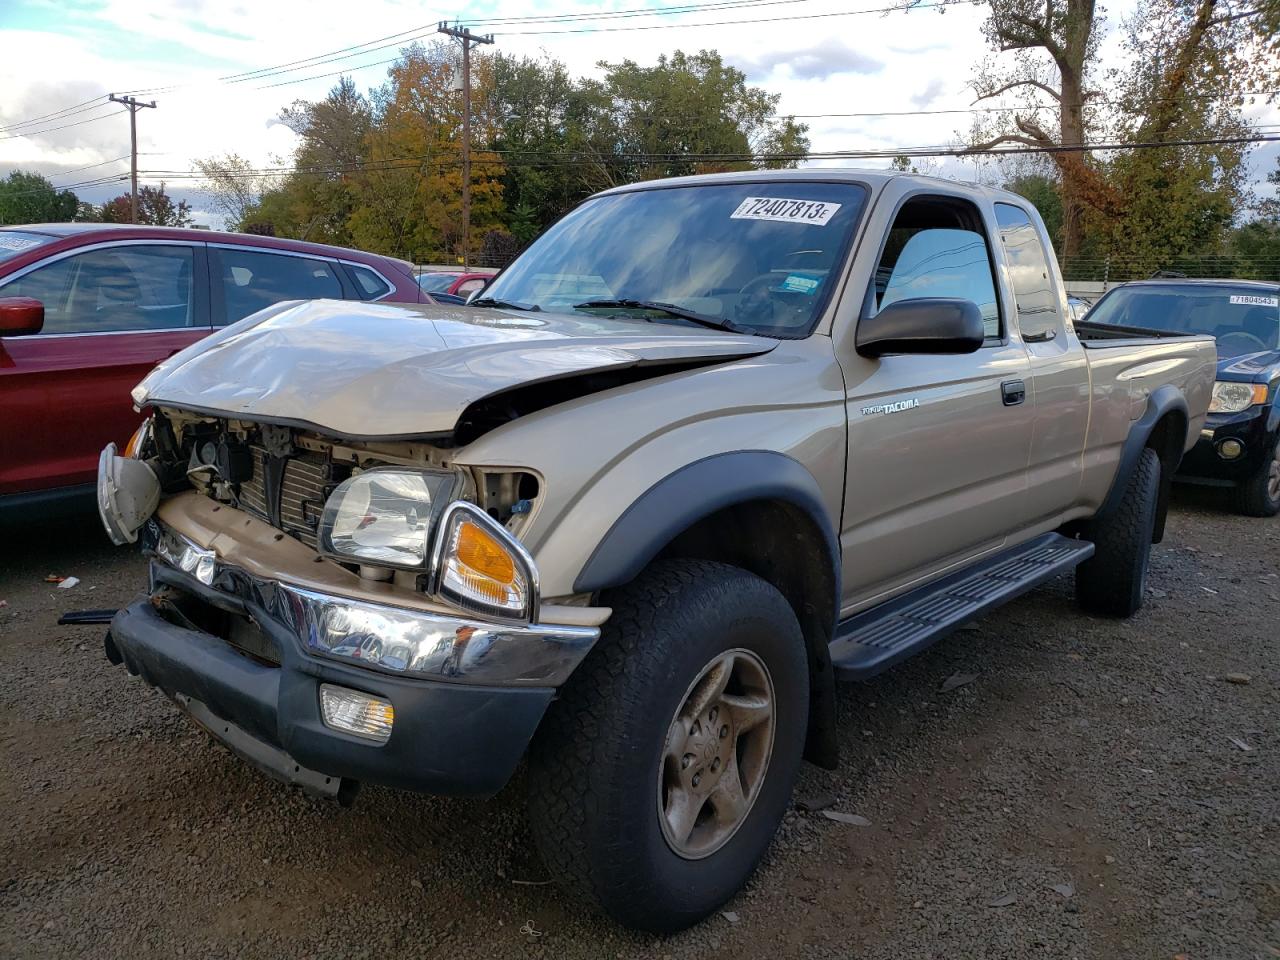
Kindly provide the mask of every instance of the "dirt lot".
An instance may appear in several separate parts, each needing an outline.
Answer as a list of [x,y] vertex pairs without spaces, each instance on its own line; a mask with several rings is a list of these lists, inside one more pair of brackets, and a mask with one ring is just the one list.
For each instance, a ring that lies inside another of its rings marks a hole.
[[[1280,675],[1276,652],[1280,598],[1280,524],[1233,518],[1208,494],[1179,492],[1166,543],[1155,550],[1148,607],[1130,623],[1090,619],[1074,608],[1068,578],[1049,585],[872,684],[845,688],[840,702],[846,755],[838,773],[805,770],[797,797],[836,796],[834,809],[870,818],[866,829],[793,810],[756,880],[727,909],[697,929],[665,940],[628,934],[569,903],[546,880],[526,830],[519,779],[492,802],[464,802],[365,790],[351,811],[322,805],[249,770],[181,717],[162,696],[103,660],[99,629],[56,627],[62,609],[116,606],[140,588],[144,567],[135,555],[106,546],[93,519],[5,533],[0,558],[0,806],[0,957],[413,957],[880,958],[1267,958],[1280,956]],[[78,576],[79,586],[61,591],[42,582],[47,573]],[[943,692],[945,680],[974,673],[973,681]]]

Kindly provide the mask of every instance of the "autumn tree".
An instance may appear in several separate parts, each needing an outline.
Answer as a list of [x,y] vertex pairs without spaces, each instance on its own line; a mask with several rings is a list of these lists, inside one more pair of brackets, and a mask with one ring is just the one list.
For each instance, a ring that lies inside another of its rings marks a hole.
[[[454,85],[460,65],[460,49],[453,44],[437,41],[427,45],[413,44],[388,71],[388,81],[372,94],[373,126],[367,139],[368,157],[360,176],[352,182],[358,202],[350,221],[354,243],[394,255],[418,260],[444,253],[451,257],[461,257],[462,230],[461,97]],[[502,165],[496,154],[482,149],[496,138],[489,91],[493,82],[492,59],[488,55],[472,57],[473,97],[471,187],[471,238],[475,254],[486,230],[503,226]]]
[[251,220],[260,205],[263,195],[276,186],[276,177],[258,170],[247,160],[237,154],[229,153],[224,155],[195,160],[195,165],[203,177],[203,191],[216,212],[222,215],[228,230],[240,230]]
[[[167,193],[163,182],[157,187],[146,185],[139,187],[137,201],[137,223],[145,225],[183,227],[190,225],[192,221],[190,207],[185,199],[175,203]],[[131,223],[131,194],[125,193],[103,204],[101,210],[101,221],[109,223]]]
[[1265,40],[1256,14],[1234,8],[1225,0],[1142,0],[1125,27],[1126,66],[1108,69],[1099,61],[1104,22],[1094,0],[990,0],[990,13],[983,30],[997,53],[980,66],[975,82],[980,103],[1011,94],[1024,104],[993,135],[972,145],[976,151],[1013,143],[1050,152],[1058,175],[1063,216],[1061,255],[1071,259],[1081,251],[1088,213],[1112,224],[1130,217],[1135,198],[1168,197],[1176,190],[1165,186],[1177,170],[1178,191],[1208,175],[1215,186],[1225,186],[1224,197],[1232,192],[1237,163],[1228,155],[1226,164],[1203,163],[1201,156],[1156,155],[1168,148],[1152,148],[1137,161],[1097,159],[1083,147],[1103,136],[1131,143],[1157,143],[1180,139],[1211,139],[1241,131],[1241,91],[1252,89],[1267,76],[1267,61],[1255,57]]

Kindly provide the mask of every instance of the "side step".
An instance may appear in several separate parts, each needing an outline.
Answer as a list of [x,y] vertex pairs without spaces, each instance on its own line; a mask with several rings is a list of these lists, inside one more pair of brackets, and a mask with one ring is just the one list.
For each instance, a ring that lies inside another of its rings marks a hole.
[[1089,559],[1094,554],[1094,544],[1050,533],[1005,551],[958,572],[914,590],[840,622],[829,649],[837,677],[844,680],[866,680],[929,646],[955,629]]

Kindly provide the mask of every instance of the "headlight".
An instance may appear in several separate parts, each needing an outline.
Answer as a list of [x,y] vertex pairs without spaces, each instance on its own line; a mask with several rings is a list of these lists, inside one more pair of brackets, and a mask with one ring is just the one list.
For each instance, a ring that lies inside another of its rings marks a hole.
[[523,621],[533,620],[536,614],[537,580],[532,558],[506,529],[475,505],[465,501],[458,501],[451,505],[442,521],[435,562],[435,590],[440,597],[465,610]]
[[1219,381],[1214,384],[1209,410],[1210,413],[1237,413],[1248,409],[1252,405],[1266,403],[1268,388],[1266,384],[1257,384]]
[[340,559],[379,566],[426,570],[433,524],[456,493],[461,481],[458,474],[397,468],[376,468],[354,475],[340,484],[325,504],[318,531],[320,553]]

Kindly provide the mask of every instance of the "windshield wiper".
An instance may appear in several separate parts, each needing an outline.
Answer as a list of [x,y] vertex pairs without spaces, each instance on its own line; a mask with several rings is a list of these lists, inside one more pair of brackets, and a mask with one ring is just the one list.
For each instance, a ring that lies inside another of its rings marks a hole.
[[489,307],[511,309],[532,312],[541,312],[540,305],[489,297],[482,297],[468,302],[466,305],[476,307]]
[[662,312],[674,317],[687,320],[708,327],[737,333],[741,332],[731,321],[703,314],[666,302],[641,300],[626,298],[593,300],[575,304],[573,309],[615,308],[639,309]]

